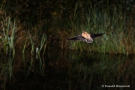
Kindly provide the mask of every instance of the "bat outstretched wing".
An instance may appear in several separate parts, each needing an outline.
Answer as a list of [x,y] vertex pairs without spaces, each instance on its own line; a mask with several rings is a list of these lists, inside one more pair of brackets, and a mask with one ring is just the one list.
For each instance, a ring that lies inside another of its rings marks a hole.
[[90,34],[91,38],[95,38],[103,35],[104,34],[106,33],[102,33],[100,34],[91,34],[91,36]]
[[66,40],[84,40],[85,38],[80,35],[73,37]]

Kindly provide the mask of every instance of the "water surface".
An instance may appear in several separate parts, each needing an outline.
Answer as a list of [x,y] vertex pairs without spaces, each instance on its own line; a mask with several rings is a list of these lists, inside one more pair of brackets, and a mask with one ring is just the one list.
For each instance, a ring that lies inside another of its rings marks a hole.
[[17,55],[13,58],[9,56],[1,56],[0,66],[1,74],[0,81],[1,87],[0,85],[1,90],[38,90],[36,89],[45,90],[106,90],[104,89],[113,90],[125,90],[135,89],[135,58],[134,56],[114,55],[103,54],[86,52],[73,51],[57,50],[48,50],[45,55],[38,56],[32,55],[28,55],[28,54],[24,56],[20,55],[21,56]]

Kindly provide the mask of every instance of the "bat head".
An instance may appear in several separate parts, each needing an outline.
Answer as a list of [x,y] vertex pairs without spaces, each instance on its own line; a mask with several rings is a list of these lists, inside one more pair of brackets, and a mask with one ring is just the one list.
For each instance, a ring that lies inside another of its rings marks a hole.
[[81,35],[85,38],[88,39],[90,39],[90,34],[84,31],[83,31]]

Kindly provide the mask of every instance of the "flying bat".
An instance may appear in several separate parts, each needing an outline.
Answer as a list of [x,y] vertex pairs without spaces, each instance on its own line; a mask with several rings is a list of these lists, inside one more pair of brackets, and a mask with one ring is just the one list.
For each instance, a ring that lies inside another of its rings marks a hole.
[[81,35],[78,35],[74,37],[66,39],[69,40],[77,41],[76,40],[84,41],[88,43],[92,43],[94,38],[101,36],[106,33],[96,34],[89,34],[88,32],[84,31],[83,31]]

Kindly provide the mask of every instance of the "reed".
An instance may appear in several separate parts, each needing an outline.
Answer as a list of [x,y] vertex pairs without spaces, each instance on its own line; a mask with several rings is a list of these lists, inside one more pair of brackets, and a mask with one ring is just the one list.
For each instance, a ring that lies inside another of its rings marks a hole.
[[5,19],[4,23],[3,21],[2,24],[2,30],[3,34],[1,36],[2,42],[2,46],[4,50],[4,53],[7,54],[12,55],[10,54],[15,55],[15,50],[14,45],[15,33],[16,29],[15,20],[12,24],[11,19],[9,16],[6,21]]
[[25,53],[27,41],[26,39],[24,46],[23,47],[22,53],[24,56]]
[[[0,74],[0,78],[3,77],[3,79],[7,80],[5,79],[9,78],[11,80],[13,76],[13,64],[12,66],[14,58],[15,57],[10,56],[8,57],[2,58],[5,60],[1,61],[2,65]],[[3,53],[3,55],[4,55],[4,54]]]
[[[112,7],[108,6],[106,7],[108,8],[101,8],[99,12],[99,8],[95,7],[81,7],[84,6],[80,3],[81,4],[76,4],[75,10],[74,11],[74,15],[73,19],[70,20],[71,24],[74,28],[74,29],[71,33],[72,35],[76,35],[76,33],[80,32],[80,35],[83,30],[84,30],[90,33],[105,33],[102,37],[96,38],[92,44],[87,45],[87,43],[84,44],[83,42],[77,43],[79,42],[72,42],[74,43],[69,46],[71,49],[76,49],[82,51],[91,51],[104,53],[117,54],[135,54],[135,50],[134,46],[135,44],[134,39],[135,37],[133,31],[134,33],[133,18],[134,18],[133,15],[129,16],[124,12],[122,10],[122,6],[116,7],[118,6],[113,6],[113,10]],[[81,11],[82,9],[84,11]],[[89,4],[88,6],[90,6]],[[80,8],[81,10],[79,10]]]
[[[44,33],[41,40],[41,43],[40,43],[40,51],[39,51],[39,55],[41,51],[43,48],[44,47],[44,49],[43,52],[45,51],[46,48],[46,44],[45,43],[46,42],[46,37]],[[45,47],[44,47],[45,46]],[[44,53],[43,53],[44,54]]]
[[[15,52],[21,52],[23,54],[28,53],[28,52],[32,54],[33,55],[37,47],[39,48],[38,54],[40,54],[42,50],[44,52],[41,54],[44,54],[46,49],[47,44],[46,39],[46,34],[34,34],[38,31],[37,29],[34,33],[33,31],[32,33],[33,29],[24,31],[21,25],[14,20],[13,19],[12,21],[10,16],[8,17],[4,16],[7,18],[3,18],[2,22],[1,20],[1,25],[0,40],[1,38],[0,45],[2,51],[3,49],[4,53],[5,54],[14,56],[15,54]],[[31,50],[28,48],[31,47]],[[41,40],[39,39],[40,37],[41,39]]]
[[[114,3],[107,1],[95,2],[94,0],[90,2],[86,3],[83,1],[71,2],[75,5],[72,6],[72,4],[68,4],[66,3],[71,3],[69,1],[61,3],[61,4],[57,2],[56,5],[57,7],[53,6],[53,4],[51,0],[50,3],[49,3],[45,1],[41,3],[41,1],[39,1],[40,3],[40,7],[36,6],[36,8],[33,3],[29,3],[30,0],[26,1],[28,2],[17,2],[15,3],[11,2],[5,3],[6,1],[5,2],[1,2],[1,7],[0,11],[7,12],[12,16],[15,16],[12,18],[14,18],[21,23],[20,25],[21,29],[19,33],[24,31],[27,35],[29,29],[30,35],[26,36],[26,35],[22,35],[19,39],[23,38],[21,43],[25,43],[25,40],[27,40],[26,46],[25,44],[18,46],[21,51],[23,50],[23,54],[24,53],[27,47],[31,47],[31,51],[34,52],[34,49],[37,48],[37,51],[40,51],[40,47],[45,47],[46,49],[46,44],[42,45],[43,44],[38,40],[40,35],[40,38],[42,38],[43,34],[41,36],[41,31],[46,34],[47,38],[52,36],[54,37],[45,41],[50,41],[50,45],[53,42],[49,40],[53,39],[54,44],[49,47],[56,45],[62,49],[68,49],[93,52],[91,51],[97,52],[114,54],[135,54],[135,50],[134,45],[135,45],[134,40],[135,35],[134,34],[134,18],[135,12],[134,10],[130,11],[127,10],[128,6],[125,6],[121,3]],[[89,45],[80,42],[68,44],[65,40],[67,38],[81,33],[82,31],[86,31],[90,33],[105,33],[105,35],[104,35],[100,38],[95,39],[93,43]],[[10,38],[7,34],[7,32],[4,34],[3,43],[4,52],[7,53],[8,45],[7,43],[10,43],[8,48],[13,48],[13,52],[14,51],[14,47],[13,46],[18,42],[15,42],[16,37],[12,37],[12,35],[16,34],[16,27],[14,32],[14,25],[7,24],[7,28],[9,26],[13,26],[11,31],[12,31],[11,37]],[[27,8],[26,12],[23,8],[25,5],[32,6],[34,7]],[[35,38],[37,39],[36,44],[34,40],[34,43],[32,37],[37,37]],[[37,47],[33,47],[38,43],[39,43],[41,44]],[[8,5],[14,7],[14,9],[8,7]],[[18,23],[16,24],[15,22],[15,27],[16,25],[18,29]],[[14,12],[16,13],[10,13],[10,11]],[[30,38],[30,44],[28,39],[28,38]],[[5,22],[12,23],[10,22],[9,22],[5,20]],[[48,5],[45,8],[44,5]],[[45,10],[47,12],[41,12]],[[26,27],[30,27],[27,30]],[[37,33],[37,35],[35,36],[33,35]],[[5,27],[3,23],[3,28]],[[46,29],[44,30],[39,30],[41,29]],[[15,36],[18,38],[18,35]],[[31,18],[31,14],[33,15]],[[7,5],[7,7],[4,6]],[[12,24],[14,24],[13,21]],[[21,4],[24,3],[23,5]],[[23,14],[25,13],[26,15]],[[25,22],[20,22],[23,21]]]
[[30,41],[31,47],[31,53],[33,56],[35,49],[35,44],[33,39],[31,35],[29,34]]

